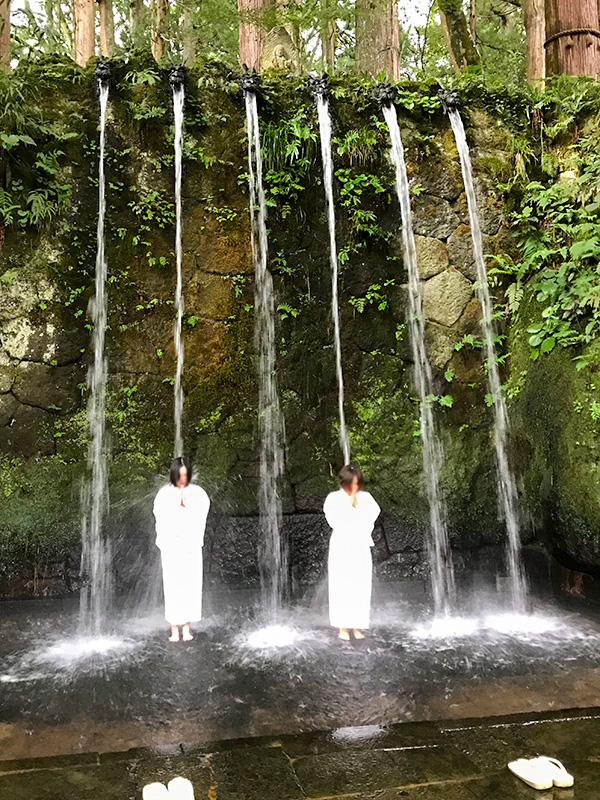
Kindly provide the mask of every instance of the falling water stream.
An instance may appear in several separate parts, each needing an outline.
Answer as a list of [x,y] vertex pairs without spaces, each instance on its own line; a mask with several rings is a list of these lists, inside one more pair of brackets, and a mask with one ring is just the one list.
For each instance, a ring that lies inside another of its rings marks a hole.
[[[267,266],[268,246],[266,219],[266,207],[262,176],[262,162],[257,104],[256,85],[241,85],[244,92],[247,124],[251,230],[251,242],[255,272],[255,343],[258,355],[259,399],[260,475],[259,502],[260,524],[259,555],[263,609],[269,622],[274,623],[278,618],[281,608],[284,584],[287,573],[287,551],[281,535],[281,512],[280,481],[283,471],[283,451],[284,425],[279,400],[276,373],[275,306],[272,276]],[[257,79],[252,74],[243,78]]]
[[344,384],[342,364],[338,291],[338,262],[336,238],[336,224],[333,191],[333,167],[331,147],[331,120],[326,85],[322,78],[312,82],[312,88],[317,108],[319,127],[329,234],[330,250],[330,259],[332,279],[332,316],[334,328],[335,359],[338,390],[339,436],[345,464],[350,463],[350,453],[349,440],[346,426],[344,406]]
[[473,180],[473,173],[469,148],[461,116],[456,107],[450,106],[447,110],[456,141],[465,186],[477,273],[477,292],[482,308],[482,327],[489,391],[492,396],[495,420],[494,431],[495,450],[497,459],[499,504],[507,531],[507,542],[506,557],[512,605],[515,611],[522,612],[526,609],[527,586],[521,562],[521,546],[518,513],[518,499],[515,481],[507,456],[508,415],[495,349],[495,331],[492,316],[492,305],[489,290],[481,230]]
[[439,475],[443,458],[443,449],[436,430],[431,401],[427,398],[433,394],[433,380],[431,366],[425,349],[425,327],[421,287],[412,222],[409,185],[402,143],[395,106],[390,101],[381,107],[389,129],[391,140],[391,155],[396,171],[396,188],[401,210],[404,262],[409,276],[409,326],[416,383],[420,401],[420,430],[423,448],[423,463],[430,514],[430,534],[428,543],[435,616],[448,614],[455,594],[454,573],[450,545],[444,518],[444,509],[440,490]]
[[175,68],[171,71],[169,79],[172,87],[175,134],[174,138],[176,229],[175,241],[176,259],[176,294],[175,299],[176,317],[174,329],[174,339],[176,354],[176,369],[174,381],[174,420],[175,424],[174,453],[176,457],[183,455],[183,443],[182,426],[183,404],[182,376],[184,361],[184,347],[182,337],[182,323],[184,308],[182,277],[182,206],[181,195],[182,173],[182,142],[185,93],[181,68]]
[[80,596],[80,628],[85,635],[96,635],[105,628],[112,595],[112,585],[110,544],[105,535],[103,524],[108,509],[107,454],[106,416],[105,412],[107,377],[107,363],[105,353],[105,338],[107,323],[107,303],[106,290],[107,268],[105,253],[105,175],[104,171],[106,115],[109,90],[109,76],[106,65],[101,62],[96,71],[100,104],[99,170],[98,176],[99,194],[97,229],[97,249],[95,270],[95,294],[89,305],[93,326],[93,362],[88,373],[87,421],[89,442],[88,457],[89,476],[82,490],[82,552],[81,571],[84,581]]

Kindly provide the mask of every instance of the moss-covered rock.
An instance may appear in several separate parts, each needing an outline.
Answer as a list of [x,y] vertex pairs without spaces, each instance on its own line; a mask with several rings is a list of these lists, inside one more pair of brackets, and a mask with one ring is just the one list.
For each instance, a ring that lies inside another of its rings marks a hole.
[[[56,59],[26,77],[45,124],[37,150],[22,145],[1,155],[3,186],[11,175],[32,190],[45,186],[51,195],[40,224],[7,224],[0,255],[0,444],[3,490],[9,502],[0,504],[0,559],[6,587],[30,590],[32,574],[48,580],[46,591],[68,590],[79,537],[78,485],[86,466],[85,373],[90,363],[88,305],[93,294],[97,200],[97,110],[89,72]],[[234,570],[219,554],[239,534],[240,552],[249,553],[256,545],[258,458],[256,420],[257,388],[253,330],[254,291],[248,206],[244,106],[226,69],[210,62],[190,70],[186,92],[183,193],[185,394],[184,440],[214,504],[208,539],[210,578],[228,581]],[[107,524],[119,555],[121,584],[125,586],[152,547],[151,498],[167,470],[172,453],[173,420],[174,222],[171,96],[151,58],[141,55],[137,61],[115,62],[106,136],[109,390],[107,416],[112,446],[110,476],[112,509]],[[425,540],[428,522],[406,320],[406,271],[402,262],[400,220],[385,131],[374,122],[369,85],[355,76],[335,79],[332,103],[343,361],[351,446],[387,516],[378,530],[378,557],[388,563],[387,574],[426,571]],[[306,546],[303,537],[342,463],[337,427],[337,387],[332,345],[331,288],[327,223],[318,148],[316,112],[302,77],[266,74],[259,102],[269,220],[269,245],[279,318],[277,368],[286,425],[286,471],[282,491],[290,538],[299,554]],[[465,334],[478,337],[479,307],[475,298],[459,162],[446,117],[430,113],[432,88],[409,84],[407,108],[398,107],[408,157],[421,275],[426,284],[428,346],[440,395],[453,395],[453,408],[437,409],[446,453],[443,480],[451,535],[457,549],[497,544],[504,536],[492,502],[495,484],[490,412],[483,401],[485,377],[481,352],[472,346],[455,350]],[[469,110],[469,135],[477,136],[477,164],[497,163],[507,144],[507,123],[489,113],[478,96]],[[500,204],[481,166],[478,189],[490,246],[503,249],[507,232],[499,226]],[[56,157],[56,171],[45,177],[34,168],[38,150]],[[552,451],[541,446],[530,429],[522,437],[540,465]],[[255,580],[257,567],[249,556],[231,580]],[[536,497],[534,468],[520,471]],[[321,554],[322,536],[318,530],[311,540]],[[291,559],[299,582],[306,573]]]

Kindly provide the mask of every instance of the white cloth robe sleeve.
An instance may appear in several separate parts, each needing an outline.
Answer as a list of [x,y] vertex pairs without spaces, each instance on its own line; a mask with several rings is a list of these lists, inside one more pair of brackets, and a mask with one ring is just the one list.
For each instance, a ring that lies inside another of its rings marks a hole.
[[[160,490],[154,502],[154,513],[156,521],[156,543],[161,552],[161,556],[165,605],[165,617],[171,625],[181,625],[187,622],[199,621],[202,617],[202,588],[203,570],[202,551],[206,522],[210,504],[208,496],[202,488],[193,483],[183,489],[168,485]],[[183,497],[184,506],[180,505]]]
[[356,628],[363,629],[369,627],[372,583],[372,562],[371,549],[373,542],[371,534],[376,520],[380,512],[379,506],[369,493],[360,491],[357,495],[357,507],[352,507],[352,498],[341,488],[327,497],[324,506],[326,518],[333,531],[330,539],[328,565],[329,607],[331,625],[338,628]]

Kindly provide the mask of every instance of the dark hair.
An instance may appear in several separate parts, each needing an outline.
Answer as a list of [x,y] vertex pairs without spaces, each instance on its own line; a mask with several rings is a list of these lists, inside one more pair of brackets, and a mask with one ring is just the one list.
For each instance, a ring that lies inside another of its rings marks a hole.
[[187,470],[188,484],[191,483],[192,477],[192,467],[191,460],[187,457],[184,456],[175,458],[172,463],[170,469],[170,481],[172,485],[177,486],[180,474],[181,467],[185,466]]
[[359,490],[364,487],[364,480],[362,472],[359,467],[353,464],[350,464],[343,466],[338,475],[339,487],[346,488],[351,486],[354,478],[358,479]]

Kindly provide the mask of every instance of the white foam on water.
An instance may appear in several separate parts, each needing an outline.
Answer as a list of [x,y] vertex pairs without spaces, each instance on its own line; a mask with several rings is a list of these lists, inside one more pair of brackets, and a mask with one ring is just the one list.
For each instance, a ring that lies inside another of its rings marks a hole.
[[59,641],[36,653],[33,660],[38,663],[50,663],[67,666],[83,660],[99,656],[115,655],[119,652],[125,652],[133,648],[134,642],[130,640],[123,640],[112,637],[97,637],[91,638],[83,637],[79,639]]
[[541,634],[556,630],[559,626],[558,620],[552,617],[514,613],[506,613],[488,616],[485,620],[485,627],[498,632],[508,634],[517,634],[521,633],[534,634]]
[[339,728],[332,731],[331,738],[336,741],[341,742],[354,742],[366,740],[371,740],[385,735],[385,729],[379,725],[366,725],[368,726],[345,727]]
[[282,625],[271,625],[253,632],[246,638],[246,645],[251,648],[256,649],[263,649],[289,647],[298,641],[300,633],[292,628]]
[[409,635],[419,639],[445,639],[468,636],[474,635],[480,629],[479,621],[475,618],[452,616],[438,617],[424,624],[417,626]]

